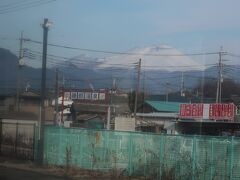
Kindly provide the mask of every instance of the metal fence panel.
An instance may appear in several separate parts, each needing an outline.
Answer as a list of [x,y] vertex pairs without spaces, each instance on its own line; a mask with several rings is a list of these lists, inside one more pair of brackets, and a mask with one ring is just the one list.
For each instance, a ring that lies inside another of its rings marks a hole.
[[23,159],[33,160],[34,158],[35,129],[35,125],[33,124],[14,123],[10,123],[0,122],[0,150],[0,155],[15,157]]
[[216,179],[239,179],[240,175],[240,158],[238,155],[240,152],[240,139],[232,137],[193,136],[153,134],[150,133],[109,131],[103,130],[95,130],[71,128],[53,127],[47,126],[45,129],[44,159],[46,163],[56,165],[69,165],[76,166],[88,169],[107,171],[117,169],[123,174],[130,175],[137,175],[155,179],[165,179],[169,178],[182,180],[189,179],[207,179],[211,180]]

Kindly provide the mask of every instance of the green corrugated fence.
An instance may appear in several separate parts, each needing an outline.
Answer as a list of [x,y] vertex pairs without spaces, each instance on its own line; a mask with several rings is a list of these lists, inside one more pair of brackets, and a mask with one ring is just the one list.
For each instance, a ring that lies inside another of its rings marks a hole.
[[155,134],[135,132],[126,132],[99,130],[95,130],[72,128],[65,128],[46,126],[45,131],[44,156],[44,162],[48,164],[59,165],[70,165],[93,170],[109,171],[115,169],[126,175],[143,176],[155,179],[166,179],[166,178],[187,180],[189,179],[200,180],[211,179],[221,180],[230,179],[240,179],[240,139],[235,137],[192,136],[172,135]]

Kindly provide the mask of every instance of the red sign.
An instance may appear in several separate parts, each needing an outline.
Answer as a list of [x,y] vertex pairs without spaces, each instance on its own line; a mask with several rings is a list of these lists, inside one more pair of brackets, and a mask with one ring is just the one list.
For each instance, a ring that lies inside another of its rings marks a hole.
[[228,104],[224,104],[217,103],[213,104],[210,104],[209,109],[209,119],[220,120],[233,120],[235,116],[236,112],[236,106],[232,103]]
[[236,106],[232,103],[220,103],[208,104],[197,103],[193,104],[181,104],[180,107],[180,113],[179,117],[181,118],[190,119],[202,119],[221,120],[234,120],[234,119],[236,112]]
[[190,118],[193,119],[191,118],[195,119],[193,118],[199,119],[197,118],[202,118],[203,114],[203,104],[199,104],[195,103],[196,104],[181,104],[180,107],[180,117],[183,118]]

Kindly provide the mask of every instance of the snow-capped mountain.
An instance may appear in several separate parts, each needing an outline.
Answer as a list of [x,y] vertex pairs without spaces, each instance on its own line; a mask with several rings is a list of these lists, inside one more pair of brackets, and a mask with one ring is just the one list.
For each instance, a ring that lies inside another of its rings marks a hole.
[[129,68],[134,67],[133,64],[136,64],[141,57],[142,63],[142,69],[150,70],[154,70],[177,71],[202,70],[206,69],[202,65],[198,62],[194,61],[191,57],[184,55],[184,53],[179,50],[169,46],[163,45],[158,45],[160,46],[155,46],[142,48],[138,48],[131,50],[126,53],[105,58],[101,60],[99,60],[100,64],[97,66],[100,70],[101,69],[112,67]]
[[[79,69],[84,68],[95,69],[99,63],[97,62],[98,60],[98,58],[94,58],[86,55],[85,54],[81,54],[81,55],[70,58],[67,60],[66,60],[59,65],[64,66],[68,66],[70,67],[81,68]],[[58,64],[57,65],[58,67]]]
[[[72,88],[80,88],[85,89],[90,88],[90,85],[96,89],[107,88],[112,88],[114,80],[118,89],[129,91],[137,86],[136,85],[137,71],[135,67],[138,57],[130,62],[121,60],[127,60],[125,59],[121,59],[117,62],[111,62],[109,58],[116,58],[116,56],[101,60],[97,58],[93,58],[82,55],[83,56],[76,56],[67,60],[55,63],[55,66],[47,69],[47,87],[53,87],[55,82],[55,68],[59,67],[60,73],[60,78],[65,87]],[[165,57],[169,61],[162,61],[169,64],[161,64],[161,66],[154,61],[155,60],[145,62],[156,63],[156,65],[143,66],[146,70],[142,71],[140,79],[141,79],[140,87],[149,93],[164,94],[169,88],[172,92],[179,90],[181,86],[182,76],[184,74],[185,87],[191,88],[196,86],[201,81],[203,76],[213,79],[217,77],[218,70],[216,66],[208,66],[204,72],[192,69],[195,67],[202,67],[198,63],[187,57],[189,64],[187,64],[187,68],[183,74],[179,67],[183,67],[185,62],[182,58],[186,56],[179,56],[180,58],[175,64],[171,64],[169,57]],[[0,75],[1,85],[0,94],[16,93],[16,78],[18,57],[8,50],[0,48],[0,59],[3,65],[4,66],[0,66]],[[32,89],[39,89],[41,81],[41,68],[34,68],[30,66],[24,66],[21,70],[22,83],[20,87],[25,88],[25,85],[30,84]],[[224,71],[223,78],[231,78],[239,81],[238,76],[240,73],[240,69],[239,65],[224,65],[223,67]],[[169,53],[170,49],[166,46],[161,46],[159,47],[154,47],[144,48],[145,52],[141,51],[141,53],[151,53],[151,54],[161,51],[161,53]],[[136,49],[129,52],[136,52],[136,54],[132,54],[129,56],[135,56],[139,55],[139,49]],[[9,68],[13,70],[12,73],[9,73]],[[151,58],[148,56],[144,56],[144,58]],[[115,65],[116,63],[116,68],[111,68]],[[123,57],[127,57],[126,53]],[[163,56],[157,57],[161,59]],[[132,63],[132,67],[128,64]],[[143,64],[146,59],[143,59]],[[179,51],[175,52],[178,53],[179,55]]]

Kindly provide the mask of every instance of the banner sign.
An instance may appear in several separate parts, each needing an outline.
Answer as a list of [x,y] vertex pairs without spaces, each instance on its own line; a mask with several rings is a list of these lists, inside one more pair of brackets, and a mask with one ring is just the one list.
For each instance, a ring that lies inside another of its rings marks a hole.
[[209,119],[216,119],[214,120],[226,119],[233,120],[235,116],[236,112],[236,107],[233,103],[227,104],[223,104],[218,103],[214,104],[210,104],[209,111]]
[[202,119],[221,120],[234,120],[234,119],[236,112],[236,106],[232,103],[220,103],[208,104],[197,103],[193,104],[181,104],[180,107],[180,112],[179,116],[180,118],[191,119]]
[[201,118],[203,115],[203,104],[199,104],[195,103],[196,104],[181,104],[180,107],[180,117],[183,118],[192,118],[190,119],[194,118],[192,119],[197,118]]
[[91,101],[98,102],[107,101],[108,97],[108,95],[107,91],[95,90],[96,91],[86,90],[64,90],[64,98],[69,100],[78,101]]

